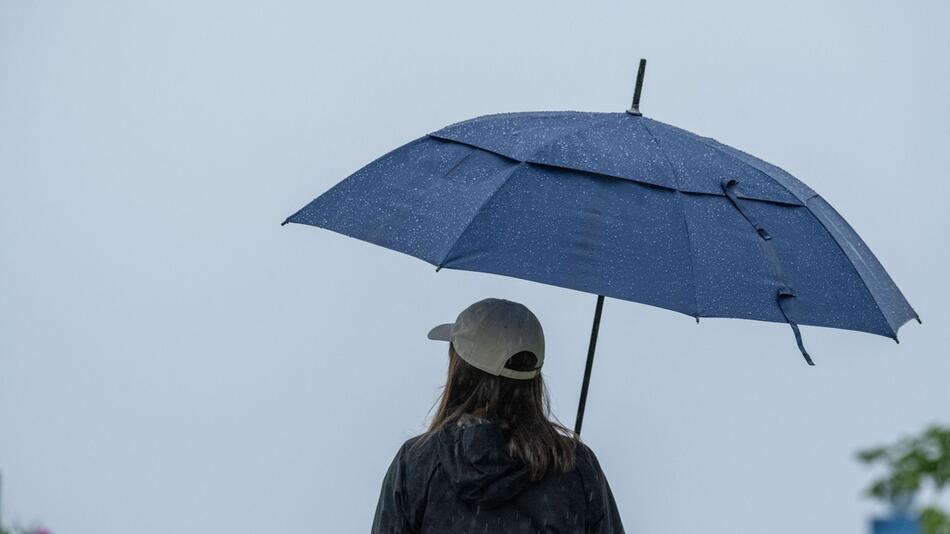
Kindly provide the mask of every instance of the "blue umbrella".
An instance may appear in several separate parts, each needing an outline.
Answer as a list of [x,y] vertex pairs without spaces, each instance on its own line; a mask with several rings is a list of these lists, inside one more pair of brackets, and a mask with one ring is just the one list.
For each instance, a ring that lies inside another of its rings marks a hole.
[[869,332],[897,339],[898,327],[918,316],[877,259],[848,223],[818,194],[784,170],[724,144],[640,115],[639,100],[645,62],[641,59],[633,105],[626,113],[536,112],[489,115],[455,124],[410,142],[372,162],[302,208],[285,221],[321,227],[420,258],[438,267],[494,273],[598,294],[575,431],[580,433],[604,296],[638,302],[699,317],[726,317],[788,323],[807,364],[813,364],[802,342],[799,324]]

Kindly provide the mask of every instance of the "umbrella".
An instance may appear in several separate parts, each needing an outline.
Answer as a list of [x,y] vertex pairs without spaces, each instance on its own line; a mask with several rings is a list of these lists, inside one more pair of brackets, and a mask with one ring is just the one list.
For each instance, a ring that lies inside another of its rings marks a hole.
[[659,307],[696,317],[728,317],[788,323],[806,363],[814,365],[803,344],[799,324],[868,332],[896,339],[899,327],[917,315],[877,259],[848,223],[818,194],[784,170],[727,145],[643,116],[638,108],[646,60],[641,60],[631,109],[621,113],[535,112],[489,115],[454,124],[413,141],[377,159],[327,191],[284,221],[321,227],[420,258],[437,267],[494,273],[597,294],[597,299],[575,428],[580,433],[605,295]]

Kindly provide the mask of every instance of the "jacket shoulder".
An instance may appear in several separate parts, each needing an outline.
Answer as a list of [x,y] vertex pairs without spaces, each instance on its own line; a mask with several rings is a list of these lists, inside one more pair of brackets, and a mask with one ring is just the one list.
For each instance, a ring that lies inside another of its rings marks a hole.
[[407,483],[415,491],[424,491],[433,472],[438,466],[439,462],[435,436],[421,434],[408,439],[401,446],[396,456],[396,461],[405,473]]
[[578,468],[583,470],[587,473],[595,473],[600,472],[600,466],[596,456],[592,449],[584,443],[578,440],[576,443],[576,459]]
[[595,454],[591,448],[578,440],[576,447],[576,468],[584,486],[589,506],[598,511],[604,495],[604,488],[606,484],[606,480],[604,474]]
[[426,434],[420,434],[406,440],[401,446],[398,452],[397,456],[405,461],[413,461],[430,455],[434,453],[433,446],[434,437],[427,436]]
[[597,458],[592,449],[579,441],[577,447],[577,466],[586,489],[591,524],[596,526],[594,532],[620,534],[624,532],[618,509],[608,482]]

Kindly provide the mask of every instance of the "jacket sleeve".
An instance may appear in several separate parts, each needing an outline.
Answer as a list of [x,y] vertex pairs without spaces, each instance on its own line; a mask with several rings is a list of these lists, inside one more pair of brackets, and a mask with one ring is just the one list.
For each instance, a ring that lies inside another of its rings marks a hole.
[[585,485],[588,493],[589,518],[586,534],[624,534],[624,530],[618,509],[607,480],[595,455],[590,449],[583,445],[579,445],[582,450],[581,459],[586,465]]
[[371,532],[373,534],[413,534],[409,519],[408,498],[406,491],[406,466],[404,460],[405,444],[399,451],[390,466],[383,482]]

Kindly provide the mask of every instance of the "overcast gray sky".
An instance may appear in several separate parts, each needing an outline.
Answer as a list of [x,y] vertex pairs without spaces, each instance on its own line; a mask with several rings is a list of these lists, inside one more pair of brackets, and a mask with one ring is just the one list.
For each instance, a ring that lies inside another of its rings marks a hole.
[[528,303],[545,324],[549,346],[545,370],[558,416],[572,424],[595,296],[481,273],[439,272],[421,261],[318,229],[278,223],[314,197],[382,153],[451,122],[490,112],[555,109],[621,111],[628,107],[638,57],[650,60],[641,107],[648,116],[716,138],[784,167],[824,195],[864,237],[925,321],[902,329],[900,343],[865,334],[804,327],[805,340],[818,365],[806,368],[786,325],[692,318],[629,302],[607,300],[585,424],[585,439],[601,457],[629,533],[861,534],[876,507],[859,495],[870,474],[853,460],[853,450],[914,432],[931,422],[950,423],[950,292],[945,276],[950,255],[950,101],[947,97],[950,4],[941,1],[653,2],[268,2],[0,2],[0,467],[4,476],[3,514],[7,520],[42,521],[59,533],[84,534],[195,532],[367,532],[383,474],[399,444],[422,428],[444,375],[445,346],[425,341],[425,331],[479,297],[500,296]]

